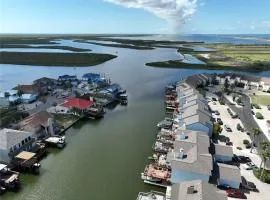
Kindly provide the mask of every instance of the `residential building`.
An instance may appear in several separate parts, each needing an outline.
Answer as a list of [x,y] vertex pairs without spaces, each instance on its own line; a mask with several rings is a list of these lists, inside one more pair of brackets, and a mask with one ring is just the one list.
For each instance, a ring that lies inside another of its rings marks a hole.
[[52,115],[45,111],[41,111],[41,112],[36,113],[22,120],[19,124],[20,130],[25,131],[33,132],[34,133],[36,138],[43,138],[43,137],[55,135],[57,132],[57,128],[55,125],[54,119]]
[[77,76],[73,75],[63,75],[58,77],[58,81],[76,81],[77,80]]
[[227,196],[225,191],[219,190],[213,185],[210,184],[206,181],[198,180],[195,180],[191,181],[187,181],[175,184],[172,185],[171,190],[171,200],[227,200]]
[[80,98],[69,98],[67,99],[66,99],[64,103],[61,106],[71,109],[73,108],[77,108],[78,109],[82,111],[80,112],[84,112],[85,111],[94,105],[96,103],[93,101],[87,100]]
[[34,145],[35,141],[33,132],[15,130],[11,129],[6,129],[6,128],[0,130],[0,161],[8,162],[16,155],[22,151],[26,150],[27,151],[31,150],[31,149]]
[[188,130],[180,131],[176,137],[174,144],[174,150],[168,153],[167,158],[168,162],[171,163],[172,172],[171,179],[171,183],[179,183],[184,181],[188,181],[200,179],[200,180],[209,181],[213,167],[213,163],[211,154],[209,152],[209,148],[210,144],[209,137],[205,133],[194,131]]
[[22,94],[21,99],[23,103],[31,103],[36,101],[38,97],[38,95],[36,94]]
[[242,182],[240,170],[237,166],[220,163],[218,163],[218,169],[219,173],[218,184],[224,184],[228,185],[233,188],[238,188],[240,187],[240,183]]
[[188,113],[186,117],[181,117],[181,115],[178,115],[178,118],[175,119],[176,123],[177,121],[179,125],[181,127],[183,127],[184,125],[185,129],[196,131],[201,131],[206,133],[210,136],[212,135],[213,125],[212,120],[211,122],[211,117],[203,112],[199,111],[201,110],[196,110],[196,113],[192,115],[188,115]]
[[87,73],[82,76],[82,81],[86,82],[90,84],[99,82],[102,78],[100,74],[92,73]]
[[33,85],[34,84],[30,85],[18,85],[16,88],[16,89],[24,94],[30,94],[37,95],[37,96],[41,93],[40,89],[37,85]]
[[233,150],[231,146],[229,146],[218,144],[213,145],[215,146],[215,150],[214,157],[215,161],[225,162],[232,161],[233,155]]

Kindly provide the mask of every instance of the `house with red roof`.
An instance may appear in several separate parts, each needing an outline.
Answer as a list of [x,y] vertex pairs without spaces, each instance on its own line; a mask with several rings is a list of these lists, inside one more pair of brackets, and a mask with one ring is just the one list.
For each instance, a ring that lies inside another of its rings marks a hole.
[[72,113],[76,115],[80,115],[81,117],[82,113],[85,117],[90,118],[102,118],[104,114],[104,110],[103,107],[97,106],[95,105],[95,101],[82,99],[83,98],[69,98],[65,100],[65,101],[61,106],[69,109],[69,113]]
[[93,101],[87,100],[80,98],[67,98],[63,104],[61,105],[64,107],[71,109],[76,109],[81,112],[84,112],[95,104],[95,102]]

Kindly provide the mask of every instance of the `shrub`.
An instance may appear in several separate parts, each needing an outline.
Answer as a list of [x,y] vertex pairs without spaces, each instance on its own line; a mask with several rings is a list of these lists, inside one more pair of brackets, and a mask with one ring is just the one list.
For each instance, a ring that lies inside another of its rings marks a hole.
[[267,124],[270,125],[270,120],[267,120]]
[[242,150],[242,148],[241,147],[237,147],[238,150]]
[[263,115],[261,113],[257,112],[255,115],[256,118],[259,119],[264,119]]
[[254,108],[255,107],[257,109],[261,109],[261,107],[257,104],[252,104]]
[[246,149],[250,149],[251,148],[251,144],[247,144],[245,145]]
[[247,139],[243,140],[243,144],[246,145],[250,144],[249,140],[245,140]]
[[222,131],[222,128],[220,124],[218,123],[214,123],[213,128],[213,137],[217,138]]
[[255,176],[256,177],[261,180],[261,181],[269,184],[270,182],[270,170],[266,170],[265,168],[263,175],[261,177],[261,173],[262,169],[256,168],[254,168],[253,171],[253,173]]

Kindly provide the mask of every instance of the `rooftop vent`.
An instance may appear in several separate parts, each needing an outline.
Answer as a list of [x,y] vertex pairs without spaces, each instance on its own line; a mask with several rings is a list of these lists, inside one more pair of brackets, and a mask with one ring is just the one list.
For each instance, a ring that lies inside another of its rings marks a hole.
[[184,159],[185,158],[184,149],[182,148],[181,147],[180,151],[177,156],[178,159]]
[[195,186],[189,186],[187,189],[187,194],[192,194],[197,193],[197,192],[194,187]]

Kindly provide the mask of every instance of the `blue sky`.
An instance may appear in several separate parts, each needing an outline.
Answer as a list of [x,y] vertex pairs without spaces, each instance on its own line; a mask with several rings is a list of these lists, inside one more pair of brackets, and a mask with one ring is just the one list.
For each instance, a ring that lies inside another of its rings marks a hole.
[[270,0],[166,0],[82,0],[0,0],[0,32],[3,33],[107,33],[211,33],[216,34],[225,33],[233,33],[237,34],[246,33],[257,33],[270,34]]

